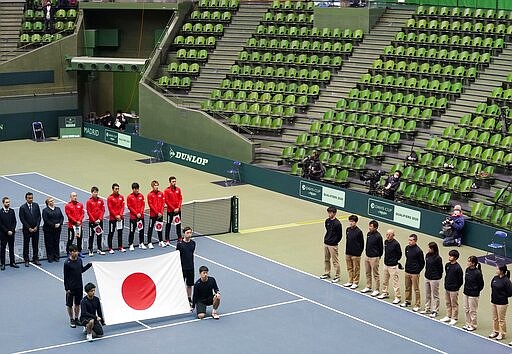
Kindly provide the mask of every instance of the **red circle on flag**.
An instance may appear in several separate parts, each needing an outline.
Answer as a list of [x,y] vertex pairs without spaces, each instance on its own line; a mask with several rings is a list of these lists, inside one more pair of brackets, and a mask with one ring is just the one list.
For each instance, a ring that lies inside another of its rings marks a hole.
[[162,224],[158,223],[155,224],[155,229],[158,231],[162,231]]
[[123,298],[127,305],[136,310],[145,310],[152,306],[156,298],[156,286],[152,279],[147,275],[143,273],[133,273],[124,279],[121,290]]

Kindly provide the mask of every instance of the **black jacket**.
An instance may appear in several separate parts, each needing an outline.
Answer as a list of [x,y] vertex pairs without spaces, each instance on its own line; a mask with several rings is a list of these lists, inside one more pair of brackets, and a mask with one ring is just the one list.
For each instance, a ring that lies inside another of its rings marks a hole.
[[423,269],[425,265],[425,261],[424,258],[423,253],[420,247],[416,245],[414,246],[407,245],[405,248],[406,263],[405,264],[405,272],[411,274],[420,274]]
[[443,265],[441,256],[431,253],[427,253],[425,257],[425,278],[429,280],[441,280],[443,273]]
[[8,209],[0,208],[0,237],[7,237],[8,235],[8,231],[11,231],[14,235],[16,228],[17,223],[14,210],[10,208]]
[[351,256],[360,257],[364,249],[364,237],[362,231],[359,227],[355,226],[354,228],[348,227],[346,230],[346,247],[345,254]]
[[383,254],[383,240],[381,235],[378,231],[374,231],[373,233],[368,232],[366,242],[366,249],[365,253],[367,257],[381,257]]
[[29,228],[39,227],[41,220],[41,214],[40,209],[38,204],[33,202],[31,206],[31,211],[27,203],[23,204],[19,209],[19,217],[24,231],[28,231]]
[[458,291],[463,284],[463,272],[461,267],[459,263],[453,263],[448,262],[445,266],[445,277],[444,282],[445,290],[450,291]]
[[479,269],[475,268],[466,268],[465,274],[464,287],[463,293],[468,296],[475,297],[479,296],[484,287],[484,281],[482,273]]
[[396,266],[400,260],[402,256],[402,252],[401,247],[399,243],[396,239],[391,239],[393,240],[385,240],[384,243],[384,264],[387,266]]
[[491,303],[497,305],[504,305],[508,304],[508,297],[512,296],[512,284],[509,278],[505,276],[501,277],[496,275],[491,282]]
[[325,225],[326,233],[324,237],[324,244],[326,245],[333,246],[337,246],[341,240],[342,238],[342,226],[340,222],[337,218],[331,219],[327,218],[325,221]]

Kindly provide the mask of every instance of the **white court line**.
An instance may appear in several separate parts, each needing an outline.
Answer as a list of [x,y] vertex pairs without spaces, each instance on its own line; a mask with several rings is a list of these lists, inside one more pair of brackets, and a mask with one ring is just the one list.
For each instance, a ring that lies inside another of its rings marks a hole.
[[21,173],[17,173],[13,174],[2,175],[8,177],[12,177],[16,176],[37,174],[37,172],[25,172]]
[[[172,327],[212,319],[209,317],[202,320],[196,318],[173,323],[156,326],[153,327],[135,330],[109,335],[94,339],[94,341],[101,340],[118,337],[138,333],[160,329]],[[297,299],[293,300],[287,301],[266,305],[235,311],[228,313],[222,314],[221,317],[225,317],[230,316],[276,307],[304,301],[304,299]],[[81,340],[77,341],[65,343],[22,351],[11,353],[14,354],[19,354],[30,353],[47,350],[59,348],[83,343],[87,343],[87,340]]]
[[[269,258],[250,251],[244,249],[239,247],[214,238],[209,236],[205,236],[209,239],[240,251],[262,259],[266,261],[270,262],[297,272],[311,277],[318,280],[318,276],[304,271],[291,266]],[[434,321],[437,324],[443,324],[437,320],[433,318],[423,316],[417,312],[412,312],[397,306],[389,302],[366,296],[368,298],[371,300],[378,301],[383,304],[387,305],[396,309],[409,312],[421,317]],[[503,346],[509,348],[509,345],[504,342],[496,341],[485,336],[474,332],[470,332],[466,331],[459,327],[451,326],[451,328],[456,329],[468,334],[473,335],[490,342],[494,344],[498,344]],[[337,286],[346,291],[354,293],[354,291],[342,286],[341,284],[332,284],[333,286]],[[323,306],[321,303],[319,306]]]
[[3,178],[11,182],[27,188],[31,190],[42,194],[47,195],[53,198],[62,202],[66,203],[67,202],[57,197],[47,193],[45,193],[42,191],[33,187],[20,182],[14,180],[10,178],[5,176],[0,176]]

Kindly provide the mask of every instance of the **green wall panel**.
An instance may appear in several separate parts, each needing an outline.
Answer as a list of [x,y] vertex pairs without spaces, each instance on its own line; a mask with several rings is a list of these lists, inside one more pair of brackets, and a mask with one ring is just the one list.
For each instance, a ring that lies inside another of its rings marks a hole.
[[138,85],[140,77],[139,73],[113,72],[113,78],[114,82],[113,89],[113,105],[115,110],[120,109],[127,113],[132,111],[139,112],[139,98]]

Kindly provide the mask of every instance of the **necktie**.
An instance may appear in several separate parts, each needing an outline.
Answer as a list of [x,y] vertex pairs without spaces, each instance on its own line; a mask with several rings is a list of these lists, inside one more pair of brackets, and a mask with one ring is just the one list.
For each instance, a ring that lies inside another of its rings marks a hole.
[[29,207],[29,211],[31,215],[32,213],[32,206],[30,203]]

